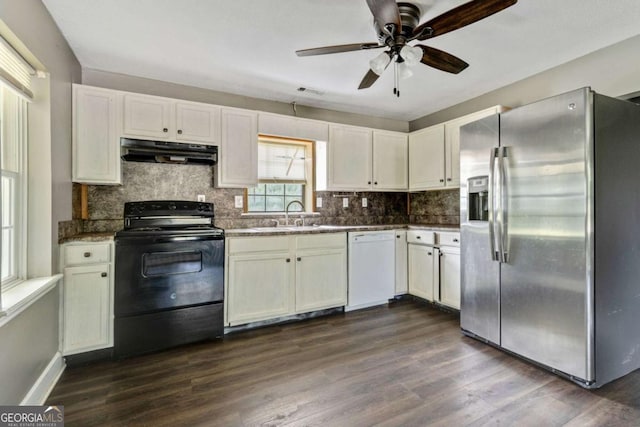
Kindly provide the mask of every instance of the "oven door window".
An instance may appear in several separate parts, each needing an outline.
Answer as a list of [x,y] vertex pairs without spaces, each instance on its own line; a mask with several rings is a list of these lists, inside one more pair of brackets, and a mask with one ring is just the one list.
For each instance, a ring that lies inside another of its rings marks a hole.
[[203,270],[202,263],[203,257],[201,251],[182,251],[178,252],[162,252],[144,253],[142,257],[142,271],[143,277],[154,277],[199,272]]

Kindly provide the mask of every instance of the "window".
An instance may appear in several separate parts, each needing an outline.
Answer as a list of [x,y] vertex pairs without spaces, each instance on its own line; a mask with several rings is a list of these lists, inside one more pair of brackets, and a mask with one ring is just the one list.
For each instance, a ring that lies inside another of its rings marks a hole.
[[[1,182],[0,189],[1,208],[0,219],[2,227],[2,233],[0,243],[0,267],[1,285],[3,292],[25,278],[25,267],[24,243],[26,239],[25,222],[26,194],[26,164],[25,160],[27,137],[27,100],[13,88],[5,84],[6,78],[0,82],[0,155]],[[0,60],[4,60],[2,48],[0,50]]]
[[265,137],[260,137],[258,151],[258,172],[259,184],[246,190],[246,196],[247,200],[246,207],[247,212],[284,212],[287,206],[295,200],[301,204],[292,204],[289,209],[290,212],[310,211],[313,187],[313,142]]

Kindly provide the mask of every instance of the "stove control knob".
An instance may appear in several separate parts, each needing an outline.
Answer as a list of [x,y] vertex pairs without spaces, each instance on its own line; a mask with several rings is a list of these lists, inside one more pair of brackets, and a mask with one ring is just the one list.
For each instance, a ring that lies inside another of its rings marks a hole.
[[171,203],[168,205],[168,209],[173,210],[177,209],[176,208],[176,205],[173,203]]

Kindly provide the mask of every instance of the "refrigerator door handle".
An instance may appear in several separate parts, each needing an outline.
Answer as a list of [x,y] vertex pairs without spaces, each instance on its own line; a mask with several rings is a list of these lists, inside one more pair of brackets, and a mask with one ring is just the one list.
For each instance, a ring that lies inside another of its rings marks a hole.
[[488,197],[488,223],[490,246],[491,257],[493,261],[500,261],[498,254],[496,250],[495,240],[495,197],[496,193],[495,176],[496,152],[500,149],[496,147],[492,147],[490,151]]
[[500,190],[499,194],[500,202],[500,212],[497,216],[498,220],[497,220],[499,232],[499,243],[498,247],[499,255],[499,259],[501,263],[508,263],[509,259],[508,248],[507,224],[508,220],[508,204],[507,206],[508,190],[506,172],[505,159],[508,154],[507,147],[503,146],[498,149],[498,159]]

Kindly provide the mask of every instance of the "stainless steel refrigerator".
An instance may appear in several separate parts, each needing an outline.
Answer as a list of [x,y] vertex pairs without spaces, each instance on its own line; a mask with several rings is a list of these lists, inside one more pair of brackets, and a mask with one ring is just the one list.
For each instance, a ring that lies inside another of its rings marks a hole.
[[521,356],[589,388],[599,387],[640,367],[640,105],[596,94],[587,87],[521,107],[465,125],[461,130],[461,326],[464,333]]

